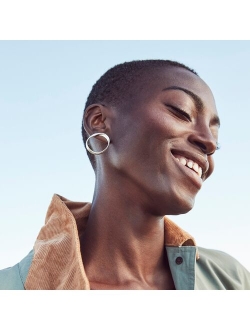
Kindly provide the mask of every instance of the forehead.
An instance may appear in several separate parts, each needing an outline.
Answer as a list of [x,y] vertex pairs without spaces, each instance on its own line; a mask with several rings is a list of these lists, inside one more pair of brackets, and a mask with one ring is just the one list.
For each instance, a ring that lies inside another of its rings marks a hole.
[[145,101],[145,97],[151,99],[156,97],[165,89],[172,87],[179,87],[188,91],[198,96],[201,100],[204,105],[204,108],[211,111],[217,115],[217,111],[215,101],[212,93],[208,85],[199,77],[193,73],[185,69],[181,68],[163,68],[161,69],[152,71],[145,77],[144,82],[144,86],[142,95],[137,94],[140,100],[141,96]]

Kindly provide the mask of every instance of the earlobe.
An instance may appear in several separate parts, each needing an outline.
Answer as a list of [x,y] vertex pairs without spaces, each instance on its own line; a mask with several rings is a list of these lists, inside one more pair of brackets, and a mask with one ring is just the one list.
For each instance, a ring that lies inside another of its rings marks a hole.
[[[103,133],[95,133],[91,135],[90,135],[86,141],[86,149],[92,154],[97,155],[101,154],[107,150],[109,146],[110,142],[110,139],[107,134]],[[89,147],[88,143],[91,138],[96,137],[96,136],[100,136],[104,137],[107,141],[107,145],[103,150],[99,151],[94,151]]]
[[101,133],[105,133],[107,127],[105,122],[106,118],[105,110],[103,105],[99,104],[93,104],[89,106],[88,106],[85,111],[83,121],[84,119],[84,128],[88,135],[91,135],[98,132]]

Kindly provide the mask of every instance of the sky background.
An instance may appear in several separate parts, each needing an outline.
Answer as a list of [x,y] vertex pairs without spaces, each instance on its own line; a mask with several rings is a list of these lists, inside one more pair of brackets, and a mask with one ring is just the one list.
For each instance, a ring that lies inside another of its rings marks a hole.
[[1,208],[0,229],[0,269],[13,265],[21,260],[32,248],[40,229],[43,225],[47,209],[53,194],[57,193],[69,199],[77,201],[91,201],[94,187],[94,173],[89,163],[81,137],[81,121],[85,102],[93,84],[108,69],[116,64],[126,61],[140,59],[168,59],[182,62],[196,70],[213,91],[221,121],[219,140],[221,148],[215,155],[215,172],[204,184],[197,197],[194,209],[185,215],[169,217],[196,238],[197,244],[204,247],[222,250],[232,255],[250,270],[250,228],[248,207],[250,203],[249,183],[250,184],[249,156],[250,136],[250,111],[249,106],[250,84],[250,41],[0,41],[0,141],[1,151],[0,174],[0,204]]

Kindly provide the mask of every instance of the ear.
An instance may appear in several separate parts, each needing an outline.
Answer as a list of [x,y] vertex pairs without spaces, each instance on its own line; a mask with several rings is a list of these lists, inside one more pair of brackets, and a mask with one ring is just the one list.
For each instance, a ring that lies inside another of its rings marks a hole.
[[84,120],[84,128],[88,135],[91,135],[95,133],[106,133],[107,129],[106,120],[106,109],[103,105],[99,104],[91,104],[93,105],[88,106],[86,110],[85,109]]

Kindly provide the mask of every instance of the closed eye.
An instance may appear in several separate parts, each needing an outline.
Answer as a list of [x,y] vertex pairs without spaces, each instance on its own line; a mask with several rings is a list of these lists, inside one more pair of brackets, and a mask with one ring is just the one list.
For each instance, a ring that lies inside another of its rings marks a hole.
[[191,122],[192,120],[189,114],[186,112],[172,105],[166,104],[167,107],[171,108],[172,111],[173,109],[174,114],[181,118],[182,119],[184,117],[186,117],[184,118]]

